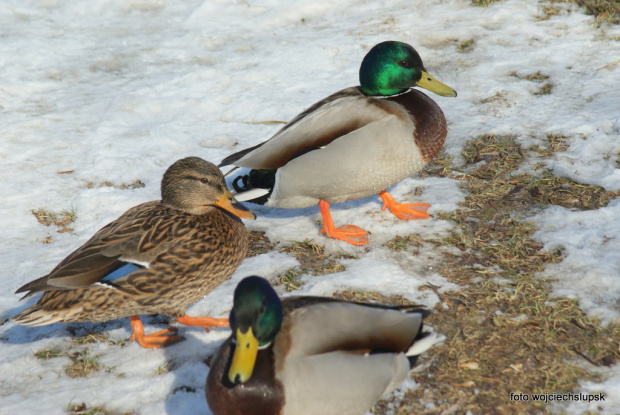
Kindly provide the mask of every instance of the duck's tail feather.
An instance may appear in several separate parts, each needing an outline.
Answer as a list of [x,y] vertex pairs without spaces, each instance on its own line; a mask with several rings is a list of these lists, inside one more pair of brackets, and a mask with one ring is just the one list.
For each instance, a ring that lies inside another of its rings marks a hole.
[[264,142],[249,148],[247,148],[236,153],[230,155],[224,158],[218,166],[218,167],[222,167],[224,166],[233,164],[239,160],[252,151],[256,149],[264,144]]
[[252,170],[246,175],[241,175],[236,177],[232,182],[233,187],[236,192],[235,197],[239,202],[250,202],[260,204],[265,204],[272,192],[275,185],[275,180],[276,170]]
[[242,202],[253,201],[271,193],[269,189],[263,189],[257,188],[255,189],[251,189],[247,191],[243,191],[239,193],[235,193],[234,196],[237,201]]
[[418,356],[429,349],[440,340],[439,336],[433,332],[421,332],[411,346],[405,353],[409,361],[411,367],[415,366]]
[[21,312],[12,318],[12,320],[21,325],[30,326],[40,326],[55,323],[72,321],[70,315],[75,314],[77,310],[70,309],[53,311],[45,310],[41,305],[37,303]]

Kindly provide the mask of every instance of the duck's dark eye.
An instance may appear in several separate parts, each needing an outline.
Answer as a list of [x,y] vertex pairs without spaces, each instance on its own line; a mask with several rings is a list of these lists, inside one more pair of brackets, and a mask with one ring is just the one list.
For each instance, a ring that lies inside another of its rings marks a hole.
[[205,178],[201,178],[200,180],[202,183],[207,184],[209,183],[209,179]]
[[408,61],[404,60],[400,61],[398,63],[401,67],[408,68],[410,67],[410,65]]

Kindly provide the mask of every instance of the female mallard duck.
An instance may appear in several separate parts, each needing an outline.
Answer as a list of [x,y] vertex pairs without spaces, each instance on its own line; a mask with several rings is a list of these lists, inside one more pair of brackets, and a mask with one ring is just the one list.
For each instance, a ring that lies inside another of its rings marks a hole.
[[164,314],[176,317],[180,324],[206,327],[225,326],[228,320],[208,317],[190,317],[185,314],[185,308],[201,299],[230,276],[245,257],[248,245],[246,230],[239,218],[254,219],[255,215],[236,201],[226,187],[223,175],[215,165],[196,157],[189,157],[177,161],[164,173],[161,186],[162,200],[147,202],[130,209],[117,219],[98,231],[92,238],[57,265],[50,274],[22,286],[16,293],[28,292],[24,298],[41,291],[43,295],[37,303],[18,314],[14,319],[19,324],[34,326],[60,322],[104,321],[130,316],[134,339],[143,347],[158,348],[180,341],[182,337],[174,335],[176,328],[170,328],[146,336],[138,314]]
[[420,308],[404,311],[384,306],[345,302],[333,298],[311,297],[288,297],[281,300],[265,279],[253,276],[242,280],[235,290],[233,308],[230,314],[232,334],[213,357],[206,384],[206,398],[214,415],[280,415],[284,414],[359,415],[370,409],[375,402],[392,391],[402,383],[419,354],[430,348],[435,341],[435,336],[423,331],[423,319],[428,313]]
[[[247,176],[238,176],[233,183],[238,192],[254,189],[265,189],[260,198],[237,195],[238,199],[280,208],[303,208],[319,204],[324,223],[321,233],[357,245],[367,244],[366,231],[356,226],[346,225],[336,229],[330,215],[328,204],[363,198],[378,192],[383,202],[383,211],[387,208],[399,218],[404,220],[428,218],[426,211],[430,205],[422,203],[412,204],[397,203],[385,189],[414,174],[435,157],[441,148],[447,135],[446,119],[439,106],[427,96],[411,87],[419,86],[443,96],[456,97],[456,91],[439,82],[426,72],[419,54],[409,45],[401,42],[387,41],[374,46],[363,59],[360,69],[360,86],[344,89],[318,102],[297,116],[266,142],[226,157],[219,166],[232,165],[253,169]],[[241,179],[243,186],[236,184]]]

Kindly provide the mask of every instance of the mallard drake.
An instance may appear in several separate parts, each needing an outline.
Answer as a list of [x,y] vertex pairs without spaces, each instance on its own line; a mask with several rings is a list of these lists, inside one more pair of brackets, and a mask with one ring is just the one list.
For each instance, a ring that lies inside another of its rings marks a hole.
[[324,224],[321,234],[357,245],[367,244],[366,231],[356,226],[346,225],[336,229],[329,211],[330,204],[363,198],[378,193],[383,202],[383,211],[387,208],[401,220],[429,218],[426,211],[430,205],[422,203],[408,204],[397,203],[385,189],[416,173],[435,157],[442,147],[447,134],[446,120],[441,109],[432,99],[412,87],[419,86],[442,96],[455,97],[456,92],[427,73],[420,57],[414,48],[402,42],[386,41],[373,47],[363,59],[360,69],[360,86],[344,89],[316,103],[294,118],[272,137],[263,143],[228,156],[221,162],[220,166],[231,165],[252,169],[249,174],[235,178],[232,185],[241,193],[254,189],[264,189],[260,197],[237,195],[238,199],[280,208],[303,208],[319,204]]
[[50,273],[19,288],[16,293],[28,292],[24,298],[39,292],[44,293],[37,303],[21,312],[12,319],[21,325],[35,326],[59,322],[99,322],[130,316],[133,333],[131,339],[148,348],[159,348],[184,339],[175,335],[177,329],[172,327],[146,336],[138,314],[164,314],[176,317],[180,324],[206,327],[227,326],[229,320],[206,317],[188,317],[185,308],[201,299],[230,276],[246,256],[248,244],[246,229],[239,218],[255,219],[255,215],[236,201],[227,188],[222,173],[215,165],[196,157],[189,157],[177,161],[168,168],[163,177],[161,185],[162,200],[147,202],[132,208],[96,233],[93,237],[58,264]]
[[325,415],[361,415],[402,383],[419,354],[430,348],[436,340],[435,336],[423,331],[423,319],[429,312],[420,308],[401,310],[385,306],[356,303],[321,297],[288,297],[280,300],[268,281],[260,277],[252,276],[242,280],[235,289],[233,307],[230,314],[231,335],[218,350],[212,359],[205,389],[207,401],[214,415],[280,415],[284,414]]

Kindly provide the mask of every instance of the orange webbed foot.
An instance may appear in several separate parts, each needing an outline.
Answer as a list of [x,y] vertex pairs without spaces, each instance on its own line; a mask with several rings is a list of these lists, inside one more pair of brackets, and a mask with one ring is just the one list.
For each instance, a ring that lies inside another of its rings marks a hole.
[[191,326],[197,326],[205,328],[206,331],[209,332],[211,328],[218,327],[228,327],[230,323],[227,318],[215,318],[207,316],[197,317],[191,317],[187,315],[183,315],[185,316],[178,317],[177,320],[180,324]]
[[347,242],[354,245],[359,246],[363,245],[369,242],[365,236],[369,233],[361,228],[354,225],[344,225],[338,228],[329,229],[325,226],[321,229],[320,233],[325,233],[329,237]]
[[361,228],[354,225],[344,225],[338,228],[335,228],[329,209],[329,203],[320,199],[319,206],[323,218],[324,226],[320,232],[320,233],[324,233],[329,237],[347,242],[353,245],[360,246],[369,242],[365,236],[369,233]]
[[178,329],[173,327],[168,328],[152,334],[145,335],[143,326],[138,316],[131,316],[130,319],[132,327],[132,334],[130,341],[137,341],[140,346],[147,348],[162,348],[184,340],[184,338],[180,336],[176,336]]
[[382,210],[389,208],[392,213],[398,218],[402,220],[409,220],[426,219],[431,216],[426,212],[431,205],[424,203],[413,203],[409,204],[399,203],[388,193],[385,190],[378,193],[383,202]]

